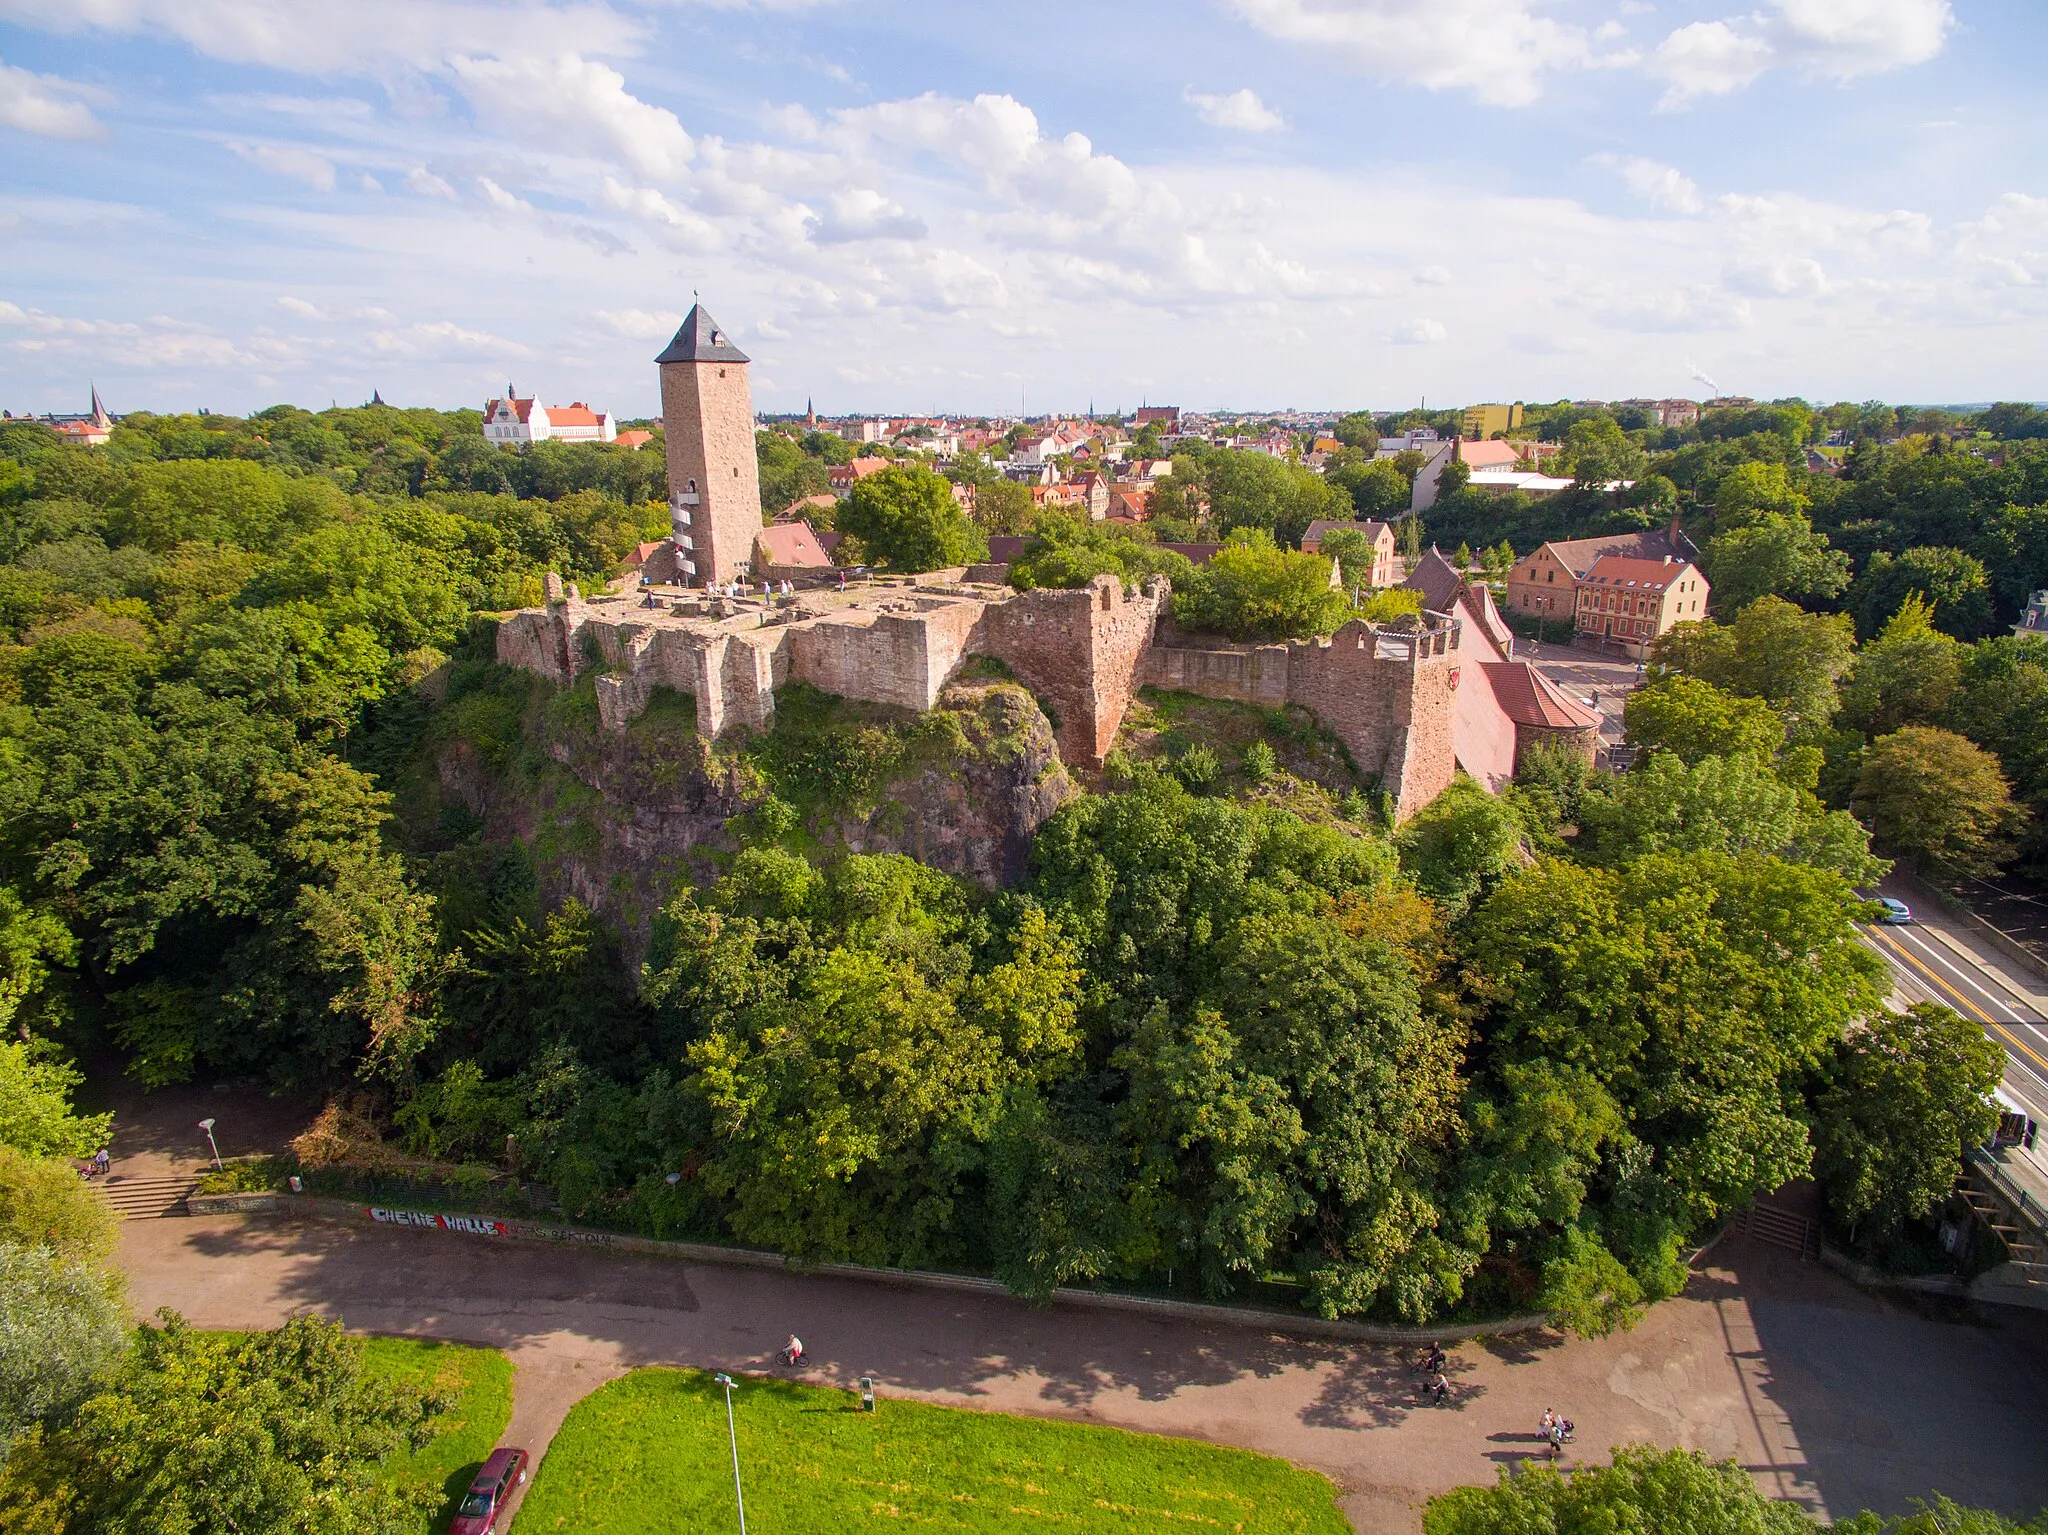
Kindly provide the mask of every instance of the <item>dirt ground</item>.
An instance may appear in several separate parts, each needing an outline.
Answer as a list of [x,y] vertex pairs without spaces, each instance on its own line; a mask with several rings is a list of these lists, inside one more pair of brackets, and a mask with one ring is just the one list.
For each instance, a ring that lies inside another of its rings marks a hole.
[[[598,1250],[517,1245],[451,1233],[281,1218],[189,1217],[129,1222],[121,1254],[139,1314],[167,1305],[201,1326],[268,1326],[303,1310],[339,1318],[353,1329],[485,1343],[506,1349],[518,1368],[511,1440],[539,1452],[577,1399],[622,1371],[651,1362],[764,1371],[791,1330],[807,1342],[806,1376],[845,1385],[873,1373],[888,1393],[975,1407],[1080,1419],[1246,1446],[1327,1472],[1360,1531],[1414,1531],[1421,1500],[1537,1453],[1536,1421],[1547,1406],[1575,1419],[1585,1459],[1631,1440],[1694,1447],[1739,1460],[1769,1493],[1837,1517],[1869,1506],[1896,1513],[1936,1491],[2022,1516],[2048,1504],[2048,1315],[2028,1311],[1952,1318],[1883,1301],[1781,1251],[1730,1240],[1708,1256],[1685,1296],[1655,1308],[1634,1331],[1591,1342],[1538,1334],[1455,1347],[1449,1406],[1422,1405],[1413,1359],[1395,1350],[1295,1341],[1255,1332],[1031,1308],[1010,1299],[942,1295],[844,1279],[707,1266]],[[302,1107],[275,1106],[275,1124],[241,1094],[156,1098],[117,1133],[117,1157],[197,1167],[182,1121],[211,1105],[226,1155],[282,1133]]]

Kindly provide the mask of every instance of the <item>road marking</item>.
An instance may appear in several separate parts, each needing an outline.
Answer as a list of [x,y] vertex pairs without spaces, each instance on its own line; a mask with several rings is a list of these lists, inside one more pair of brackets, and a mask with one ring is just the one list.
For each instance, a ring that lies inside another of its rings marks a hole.
[[[1931,984],[1953,999],[1960,1013],[1990,1030],[2008,1052],[2024,1057],[2023,1065],[2044,1082],[2048,1084],[2048,1058],[2028,1044],[2013,1027],[1989,1016],[1984,1010],[1936,973],[1890,935],[1870,928],[1871,937],[1891,950],[1923,981]],[[2023,1028],[2028,1026],[2014,1014]]]
[[1923,940],[1930,937],[1967,965],[1974,967],[1978,974],[1994,979],[2001,990],[2038,1010],[2048,1009],[2048,996],[2036,996],[2025,987],[2014,981],[2008,973],[1988,963],[1984,956],[1972,950],[1954,934],[1939,926],[1928,924],[1915,924],[1915,933]]

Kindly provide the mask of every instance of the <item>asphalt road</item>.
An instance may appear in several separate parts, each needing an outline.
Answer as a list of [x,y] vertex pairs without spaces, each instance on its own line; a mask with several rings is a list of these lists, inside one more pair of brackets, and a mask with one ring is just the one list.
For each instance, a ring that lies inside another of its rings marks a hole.
[[1885,959],[1892,971],[1898,997],[1908,1002],[1936,1001],[1979,1023],[2008,1054],[2005,1090],[2048,1128],[2048,980],[2029,972],[1988,945],[1942,908],[1917,884],[1891,876],[1879,885],[1880,893],[1905,901],[1914,911],[1911,925],[1863,928],[1864,941]]

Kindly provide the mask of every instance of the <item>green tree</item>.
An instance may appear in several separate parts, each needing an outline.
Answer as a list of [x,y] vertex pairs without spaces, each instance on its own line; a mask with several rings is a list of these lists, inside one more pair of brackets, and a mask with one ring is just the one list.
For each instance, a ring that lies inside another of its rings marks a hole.
[[1346,589],[1371,584],[1376,554],[1373,543],[1361,529],[1339,528],[1331,531],[1322,538],[1317,552],[1323,557],[1337,561]]
[[1823,1527],[1796,1504],[1766,1499],[1746,1470],[1731,1461],[1712,1462],[1699,1452],[1626,1445],[1615,1450],[1611,1465],[1578,1467],[1568,1479],[1550,1466],[1526,1466],[1513,1473],[1503,1467],[1497,1485],[1460,1487],[1430,1500],[1423,1514],[1423,1535],[1606,1535],[1617,1530],[1656,1535],[1813,1535]]
[[1641,753],[1668,753],[1689,766],[1708,758],[1748,754],[1763,758],[1774,757],[1785,745],[1785,724],[1762,699],[1738,697],[1695,676],[1677,672],[1657,676],[1629,696],[1624,707],[1625,739]]
[[0,1243],[47,1248],[71,1263],[98,1264],[111,1256],[118,1239],[118,1223],[105,1199],[83,1181],[70,1164],[52,1157],[29,1155],[0,1145]]
[[993,478],[976,488],[973,521],[989,534],[1015,534],[1023,532],[1030,526],[1036,513],[1029,487],[1007,479]]
[[1389,460],[1372,460],[1365,463],[1342,465],[1327,473],[1329,483],[1341,489],[1351,498],[1353,513],[1358,518],[1386,520],[1408,511],[1412,498],[1412,487],[1409,476],[1405,475]]
[[1204,481],[1209,513],[1218,532],[1225,535],[1237,529],[1264,531],[1280,544],[1297,544],[1310,523],[1319,518],[1345,518],[1355,511],[1345,493],[1311,471],[1258,452],[1230,451],[1215,454],[1205,466]]
[[1846,598],[1857,616],[1859,633],[1872,635],[1916,593],[1932,605],[1934,623],[1943,631],[1962,639],[1975,639],[1991,629],[1991,609],[1988,572],[1975,557],[1957,548],[1915,547],[1896,555],[1882,549],[1871,556]]
[[1871,743],[1855,784],[1851,808],[1869,823],[1878,842],[1905,855],[1966,872],[1989,872],[2011,854],[2010,837],[2023,819],[1996,758],[1962,736],[1931,726],[1907,726]]
[[1863,645],[1842,685],[1839,724],[1870,735],[1888,734],[1908,724],[1932,724],[1944,715],[1962,674],[1964,646],[1932,626],[1932,608],[1916,594],[1911,594],[1879,633]]
[[1570,473],[1579,489],[1601,490],[1613,482],[1636,479],[1648,462],[1645,454],[1631,443],[1614,418],[1602,414],[1580,420],[1568,430],[1559,459],[1559,473]]
[[1838,704],[1836,682],[1852,665],[1855,648],[1853,628],[1846,615],[1810,614],[1780,597],[1761,597],[1745,606],[1732,624],[1680,623],[1654,643],[1651,656],[1657,665],[1691,675],[1739,696],[1762,699],[1782,716],[1795,741],[1804,732],[1820,730],[1832,719]]
[[1806,512],[1810,499],[1793,486],[1784,463],[1750,462],[1738,464],[1721,477],[1714,494],[1714,508],[1717,528],[1726,531],[1749,526],[1770,515],[1797,515]]
[[836,529],[859,539],[870,561],[895,570],[922,572],[963,564],[987,556],[986,538],[963,514],[946,481],[922,466],[898,465],[861,479],[837,510]]
[[[1598,1216],[1597,1240],[1625,1265],[1648,1299],[1673,1293],[1685,1280],[1682,1244],[1704,1223],[1805,1171],[1811,1158],[1805,1128],[1795,1109],[1798,1086],[1850,1025],[1878,1008],[1884,967],[1856,939],[1852,915],[1861,908],[1839,875],[1765,856],[1704,852],[1642,857],[1609,871],[1545,862],[1509,876],[1472,915],[1462,947],[1469,983],[1481,1006],[1493,1080],[1506,1083],[1505,1067],[1543,1062],[1580,1073],[1612,1101],[1622,1125],[1602,1151],[1602,1172],[1614,1182]],[[1584,1236],[1563,1242],[1551,1255],[1568,1266],[1565,1288],[1580,1295],[1602,1269],[1583,1215]],[[1465,1218],[1501,1233],[1510,1220],[1481,1206]]]
[[1849,583],[1849,556],[1830,548],[1827,536],[1815,533],[1807,519],[1795,513],[1764,512],[1735,528],[1716,534],[1704,552],[1714,606],[1724,614],[1736,614],[1760,596],[1825,599],[1839,595]]
[[112,1114],[76,1115],[70,1097],[83,1078],[75,1068],[24,1040],[0,1040],[0,1145],[36,1156],[87,1156],[108,1143]]
[[1348,617],[1348,598],[1330,585],[1331,562],[1322,556],[1278,548],[1268,533],[1241,527],[1204,566],[1191,568],[1174,594],[1174,618],[1187,629],[1219,633],[1238,640],[1303,638],[1335,631]]
[[1462,775],[1403,827],[1397,841],[1402,866],[1421,892],[1453,915],[1459,915],[1521,860],[1521,828],[1511,806]]
[[93,1265],[69,1258],[51,1247],[0,1243],[0,1446],[34,1425],[54,1420],[77,1405],[118,1360],[126,1344],[126,1324],[117,1277]]
[[75,1531],[82,1535],[135,1535],[171,1529],[206,1535],[275,1535],[306,1531],[327,1535],[395,1535],[416,1528],[422,1511],[443,1497],[437,1486],[395,1484],[382,1473],[386,1456],[422,1444],[441,1400],[362,1371],[362,1342],[344,1336],[337,1324],[301,1317],[268,1334],[201,1334],[166,1312],[162,1325],[141,1327],[117,1371],[63,1425],[24,1436],[0,1473],[0,1528]]
[[1907,1223],[1927,1216],[1952,1193],[1963,1148],[1989,1138],[1998,1116],[1990,1095],[2005,1073],[2005,1053],[1974,1023],[1938,1004],[1918,1004],[1902,1015],[1884,1011],[1838,1044],[1824,1071],[1825,1086],[1815,1104],[1816,1168],[1834,1216],[1871,1247],[1881,1247],[1901,1234]]
[[1866,884],[1881,876],[1888,866],[1868,853],[1869,836],[1847,812],[1825,810],[1810,792],[1782,780],[1758,757],[1744,751],[1732,756],[1705,756],[1690,764],[1672,752],[1657,752],[1638,770],[1621,776],[1607,793],[1586,795],[1579,810],[1585,856],[1607,865],[1664,852],[1688,853],[1705,850],[1770,855],[1831,870],[1852,884]]

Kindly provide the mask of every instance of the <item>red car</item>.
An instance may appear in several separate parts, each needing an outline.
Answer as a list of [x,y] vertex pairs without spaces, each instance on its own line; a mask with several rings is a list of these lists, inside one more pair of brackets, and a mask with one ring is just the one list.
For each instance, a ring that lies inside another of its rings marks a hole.
[[449,1535],[492,1535],[500,1512],[509,1501],[514,1489],[527,1480],[528,1454],[522,1449],[508,1447],[495,1450],[483,1464],[449,1527]]

